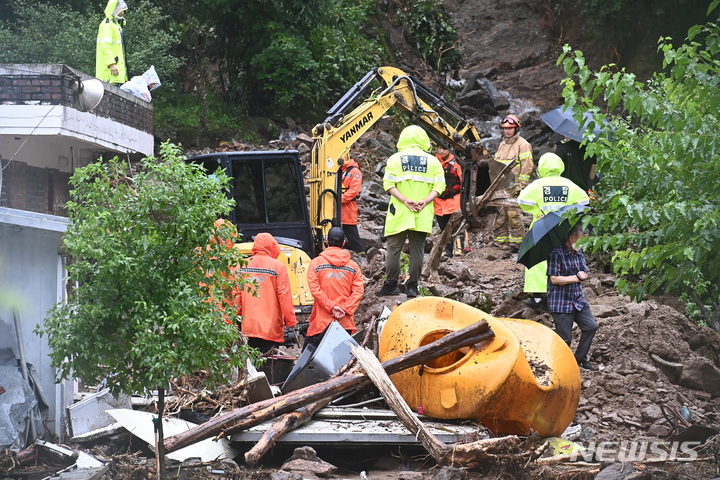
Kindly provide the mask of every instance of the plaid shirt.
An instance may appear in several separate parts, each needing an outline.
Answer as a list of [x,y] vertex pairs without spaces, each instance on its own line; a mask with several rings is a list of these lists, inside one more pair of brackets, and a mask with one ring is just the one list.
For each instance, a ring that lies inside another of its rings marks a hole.
[[573,252],[564,244],[552,250],[549,257],[547,267],[548,282],[547,297],[547,301],[550,312],[561,313],[571,313],[575,309],[579,311],[583,309],[587,302],[584,295],[581,283],[571,283],[564,285],[555,285],[550,280],[550,276],[574,276],[580,271],[588,272],[583,252]]

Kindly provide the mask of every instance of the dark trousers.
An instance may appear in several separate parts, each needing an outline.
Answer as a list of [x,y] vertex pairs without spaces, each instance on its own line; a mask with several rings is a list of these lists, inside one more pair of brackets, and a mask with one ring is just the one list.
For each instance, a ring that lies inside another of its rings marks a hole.
[[391,282],[397,282],[399,278],[401,252],[407,238],[409,242],[409,274],[408,283],[413,283],[417,284],[421,274],[424,260],[424,248],[426,233],[412,230],[406,230],[401,232],[387,237],[386,270],[386,281]]
[[555,325],[555,332],[565,341],[568,346],[571,346],[573,323],[577,323],[582,333],[575,353],[575,357],[578,362],[587,361],[587,356],[597,329],[597,325],[588,305],[587,303],[581,311],[575,309],[570,313],[563,313],[551,312]]
[[260,338],[252,337],[247,337],[248,342],[248,346],[252,347],[259,350],[263,354],[267,352],[273,348],[277,348],[283,344],[272,341]]
[[351,250],[358,254],[365,253],[365,248],[361,238],[360,237],[357,225],[343,224],[342,227],[346,237],[344,248]]

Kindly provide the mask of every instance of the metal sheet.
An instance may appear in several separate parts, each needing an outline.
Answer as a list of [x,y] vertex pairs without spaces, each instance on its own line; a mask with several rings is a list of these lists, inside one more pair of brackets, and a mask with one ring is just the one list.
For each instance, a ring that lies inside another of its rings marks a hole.
[[319,383],[328,379],[349,361],[352,357],[351,348],[359,344],[334,320],[327,328],[325,335],[315,350],[311,344],[303,351],[284,384],[282,388],[282,393],[287,393],[303,387]]

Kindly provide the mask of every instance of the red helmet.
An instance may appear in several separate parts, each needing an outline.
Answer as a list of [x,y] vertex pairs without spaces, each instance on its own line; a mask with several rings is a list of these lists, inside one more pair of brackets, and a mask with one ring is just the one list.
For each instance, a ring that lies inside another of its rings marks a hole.
[[506,128],[506,127],[511,128],[517,128],[521,127],[521,124],[517,116],[513,115],[514,114],[509,114],[503,119],[501,123],[501,127]]

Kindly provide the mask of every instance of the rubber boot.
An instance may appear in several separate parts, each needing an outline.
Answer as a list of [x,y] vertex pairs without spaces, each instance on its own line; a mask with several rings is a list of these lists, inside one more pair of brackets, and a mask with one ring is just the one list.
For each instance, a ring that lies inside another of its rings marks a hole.
[[399,290],[397,281],[385,281],[382,288],[375,292],[376,296],[391,296],[400,295],[400,290]]

